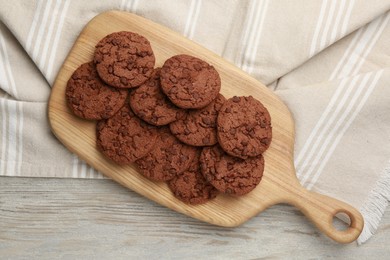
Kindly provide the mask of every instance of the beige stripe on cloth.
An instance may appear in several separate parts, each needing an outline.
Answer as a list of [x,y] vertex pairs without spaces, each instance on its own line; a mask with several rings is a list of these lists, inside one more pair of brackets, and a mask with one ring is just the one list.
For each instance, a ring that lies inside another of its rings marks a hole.
[[265,0],[241,1],[235,0],[223,1],[209,0],[163,1],[125,0],[88,2],[67,0],[8,1],[0,0],[0,133],[0,175],[9,176],[92,178],[104,178],[101,174],[67,151],[51,134],[46,116],[47,101],[54,78],[77,36],[88,21],[97,14],[109,10],[116,9],[135,13],[168,27],[195,41],[237,65],[268,86],[287,103],[293,114],[296,124],[295,162],[299,179],[305,187],[343,200],[360,209],[367,224],[358,242],[363,242],[371,236],[377,227],[390,197],[390,89],[387,84],[390,80],[390,13],[390,1],[336,0],[312,1],[275,1]]

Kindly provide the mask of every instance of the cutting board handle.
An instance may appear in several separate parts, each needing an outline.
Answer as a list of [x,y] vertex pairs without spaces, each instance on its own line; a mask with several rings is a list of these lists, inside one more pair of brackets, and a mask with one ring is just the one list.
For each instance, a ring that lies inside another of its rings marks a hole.
[[[357,239],[363,229],[364,223],[362,215],[353,207],[339,200],[314,192],[307,190],[299,185],[299,192],[294,191],[289,194],[287,203],[294,205],[298,208],[323,232],[332,239],[340,243],[350,243]],[[338,230],[333,224],[333,220],[337,213],[344,213],[350,218],[350,223],[347,229],[343,230]]]

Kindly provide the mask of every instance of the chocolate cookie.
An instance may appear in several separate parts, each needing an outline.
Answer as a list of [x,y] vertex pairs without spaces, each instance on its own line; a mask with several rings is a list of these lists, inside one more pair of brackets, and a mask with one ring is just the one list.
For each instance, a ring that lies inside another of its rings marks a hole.
[[159,181],[167,181],[173,178],[178,174],[188,169],[196,153],[196,148],[183,144],[171,134],[168,128],[165,127],[159,130],[160,135],[155,144],[153,149],[144,157],[136,161],[141,173],[146,177],[152,180]]
[[220,93],[218,97],[207,106],[199,110],[191,110],[186,113],[185,117],[174,122],[170,124],[170,129],[173,135],[175,135],[178,139],[187,144],[195,146],[209,146],[213,145],[217,143],[217,134],[216,123],[218,112],[221,108],[223,104],[226,100]]
[[164,64],[161,71],[161,80],[162,90],[175,105],[182,108],[201,108],[206,106],[217,97],[221,86],[221,81],[218,73],[215,68],[204,61],[188,55],[179,55],[169,58]]
[[149,41],[144,37],[135,33],[123,31],[110,34],[103,38],[96,46],[94,57],[94,61],[96,65],[99,76],[109,85],[120,88],[132,88],[140,85],[150,78],[155,62],[155,58]]
[[82,118],[92,120],[99,120],[108,118],[114,115],[124,104],[128,93],[127,90],[122,90],[110,87],[101,80],[98,75],[93,62],[85,63],[75,70],[67,84],[66,91],[66,98],[68,106],[74,114]]
[[124,164],[131,163],[144,156],[153,148],[159,133],[156,128],[144,122],[135,116],[128,105],[126,104],[112,117],[106,120],[99,121],[97,124],[97,146],[110,159],[120,164]]
[[224,193],[235,195],[237,196],[246,194],[254,189],[260,182],[263,174],[264,166],[264,160],[262,155],[246,159],[246,160],[228,155],[218,145],[211,147],[204,147],[200,159],[202,173],[206,180],[210,182],[216,189]]
[[235,96],[225,102],[220,111],[217,120],[217,134],[220,145],[226,152],[233,156],[239,157],[244,159],[256,156],[264,152],[270,145],[272,137],[271,119],[268,110],[263,106],[261,102],[255,99],[251,96],[247,97],[239,97]]
[[184,111],[173,104],[165,95],[161,90],[160,79],[160,69],[155,69],[152,75],[152,77],[138,88],[131,92],[130,99],[130,105],[135,114],[145,121],[156,126],[160,126],[168,124],[176,120],[184,115]]
[[180,174],[172,179],[173,180],[168,181],[168,185],[175,197],[184,202],[193,205],[197,204],[201,204],[213,199],[217,196],[218,192],[210,183],[208,183],[201,173],[199,160],[200,154],[200,149],[196,155],[191,164],[189,169]]

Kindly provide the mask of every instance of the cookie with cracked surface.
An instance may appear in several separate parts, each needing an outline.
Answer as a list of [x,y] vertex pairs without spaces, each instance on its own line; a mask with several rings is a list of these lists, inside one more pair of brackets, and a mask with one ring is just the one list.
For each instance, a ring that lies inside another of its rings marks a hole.
[[180,118],[184,115],[184,110],[177,107],[171,102],[161,90],[160,79],[160,68],[155,69],[150,79],[143,84],[138,88],[131,92],[130,99],[130,105],[134,113],[139,117],[145,121],[151,124],[158,126],[166,125]]
[[114,88],[104,83],[99,77],[93,62],[89,62],[83,64],[75,70],[71,77],[68,81],[65,94],[68,106],[76,116],[90,120],[97,120],[106,119],[114,115],[124,104],[126,100],[128,92],[125,90]]
[[170,129],[173,135],[175,135],[178,139],[187,144],[195,146],[210,146],[215,144],[218,142],[217,138],[217,134],[216,123],[218,112],[226,100],[220,93],[216,99],[204,108],[197,110],[192,110],[188,111],[184,117],[170,124]]
[[216,197],[219,192],[209,183],[206,180],[203,176],[200,170],[200,164],[199,160],[201,149],[198,149],[198,151],[188,170],[187,170],[173,178],[172,180],[168,181],[168,185],[175,197],[184,202],[193,205],[205,203],[212,199]]
[[119,164],[126,164],[131,163],[147,154],[154,147],[158,134],[156,127],[150,125],[137,118],[131,110],[129,105],[126,104],[112,117],[106,120],[102,120],[97,123],[96,132],[97,130],[97,146],[102,152],[102,153],[115,162]]
[[132,32],[122,31],[120,32],[116,32],[108,35],[98,42],[94,54],[94,60],[99,76],[109,85],[119,88],[132,88],[140,85],[150,78],[155,64],[155,58],[149,41],[145,37]]
[[271,118],[267,109],[263,106],[261,102],[255,99],[251,96],[247,97],[239,97],[235,96],[226,101],[219,112],[217,120],[217,132],[218,140],[222,149],[231,155],[245,159],[249,157],[257,156],[265,151],[270,145],[272,138]]
[[196,153],[196,148],[187,145],[181,142],[169,132],[169,128],[165,127],[158,130],[160,134],[152,150],[144,157],[136,161],[136,163],[141,173],[146,177],[152,180],[159,181],[167,181],[174,178],[177,175],[188,169]]
[[221,87],[221,80],[218,73],[215,68],[204,61],[195,57],[187,55],[177,55],[168,59],[164,64],[161,71],[161,85],[163,91],[173,103],[179,107],[187,109],[192,109],[203,108],[213,101],[217,96]]
[[247,160],[231,156],[225,152],[217,145],[203,148],[200,160],[202,173],[206,180],[218,190],[223,193],[239,196],[246,194],[253,190],[260,182],[263,176],[264,164],[264,160],[262,155],[245,159]]

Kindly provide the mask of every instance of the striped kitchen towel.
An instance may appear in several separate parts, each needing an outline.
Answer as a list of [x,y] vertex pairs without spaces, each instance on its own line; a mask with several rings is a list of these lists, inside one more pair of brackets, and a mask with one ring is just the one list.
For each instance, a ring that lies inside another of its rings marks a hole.
[[344,200],[362,211],[366,225],[358,242],[366,241],[376,229],[390,197],[390,25],[390,0],[376,0],[272,1],[268,0],[248,1],[230,0],[226,1],[208,0],[165,1],[117,0],[88,1],[60,0],[12,1],[0,0],[0,175],[9,176],[94,178],[103,178],[100,174],[66,150],[51,134],[47,118],[47,102],[54,79],[66,56],[81,30],[91,18],[102,12],[114,9],[132,12],[168,27],[195,41],[237,65],[265,84],[284,100],[292,112],[296,123],[295,163],[300,181],[306,188]]

